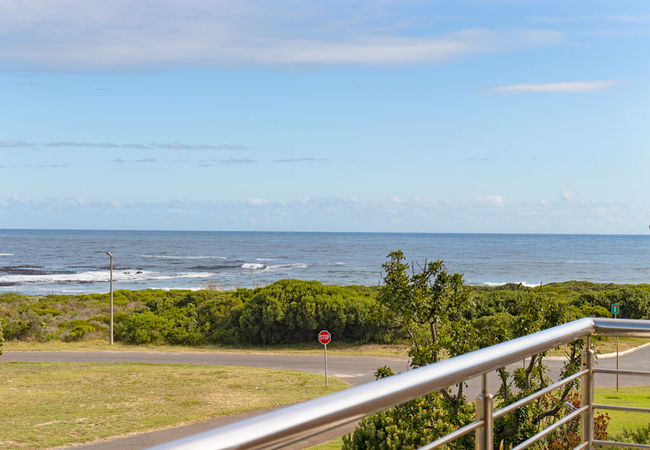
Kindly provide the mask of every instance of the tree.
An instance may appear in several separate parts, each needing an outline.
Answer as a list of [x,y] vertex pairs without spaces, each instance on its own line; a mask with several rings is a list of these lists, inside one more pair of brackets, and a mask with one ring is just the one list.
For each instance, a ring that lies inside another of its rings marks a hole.
[[[383,266],[385,273],[383,277],[384,285],[379,289],[378,301],[389,310],[402,325],[409,335],[411,345],[409,352],[412,367],[421,367],[438,361],[442,353],[453,357],[477,349],[475,332],[466,318],[470,316],[471,293],[464,285],[463,276],[457,273],[449,274],[442,261],[425,262],[417,272],[404,262],[404,254],[400,251],[393,251],[388,256],[389,260]],[[462,399],[463,384],[459,384],[455,399],[446,390],[441,392],[449,401],[458,402]],[[448,333],[442,334],[442,329]]]
[[[443,356],[452,357],[542,330],[565,322],[567,307],[560,301],[544,295],[541,288],[534,291],[525,290],[525,295],[521,295],[521,286],[515,288],[518,297],[511,310],[488,316],[490,308],[477,308],[470,290],[465,287],[462,275],[457,273],[449,274],[442,260],[408,266],[401,250],[388,254],[388,260],[384,265],[384,284],[379,290],[378,299],[402,325],[408,334],[411,344],[409,351],[412,367],[418,367],[437,362]],[[463,393],[463,383],[459,383],[453,396],[448,388],[365,419],[355,433],[345,441],[344,449],[360,449],[384,438],[390,440],[383,448],[406,448],[410,445],[437,438],[446,433],[443,427],[436,426],[440,421],[460,426],[473,419],[473,406]],[[544,396],[495,422],[495,448],[506,448],[523,441],[566,413],[565,403],[577,382],[568,384],[559,394]],[[497,370],[502,386],[495,397],[495,406],[499,409],[551,384],[541,353],[531,357],[527,365],[510,373],[503,367]],[[563,370],[563,378],[578,371],[580,354],[584,341],[577,341],[567,346],[568,361]],[[473,438],[468,438],[454,444],[452,448],[473,448]],[[397,424],[401,433],[398,437],[391,424]],[[483,311],[486,315],[474,317],[476,311]],[[379,370],[378,375],[388,375],[385,370]],[[428,410],[429,418],[421,413]]]

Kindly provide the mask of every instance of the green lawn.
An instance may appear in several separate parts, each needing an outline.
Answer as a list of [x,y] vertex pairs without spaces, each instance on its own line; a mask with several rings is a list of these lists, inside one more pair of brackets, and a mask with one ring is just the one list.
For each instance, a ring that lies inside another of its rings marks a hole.
[[298,402],[347,388],[347,383],[330,378],[329,388],[325,388],[322,375],[282,370],[235,367],[187,365],[83,363],[9,363],[0,363],[0,401],[2,413],[0,424],[0,449],[39,449],[85,442],[175,426],[209,419],[214,417]]
[[[596,388],[595,395],[595,402],[601,404],[650,408],[650,386],[638,386],[634,387],[620,387],[618,391],[614,388]],[[612,418],[609,427],[610,439],[616,435],[622,432],[624,428],[631,430],[647,426],[650,421],[650,413],[632,412],[605,410],[597,410],[597,412],[606,413]]]
[[340,450],[343,444],[342,438],[338,438],[327,442],[310,448],[309,450]]

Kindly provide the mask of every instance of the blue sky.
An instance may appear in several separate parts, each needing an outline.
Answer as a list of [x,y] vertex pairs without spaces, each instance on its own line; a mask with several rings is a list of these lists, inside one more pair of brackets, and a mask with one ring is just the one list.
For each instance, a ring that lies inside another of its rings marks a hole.
[[650,166],[650,6],[647,1],[457,1],[268,1],[4,0],[0,6],[0,228],[455,232],[556,233],[647,233],[650,222],[648,170]]

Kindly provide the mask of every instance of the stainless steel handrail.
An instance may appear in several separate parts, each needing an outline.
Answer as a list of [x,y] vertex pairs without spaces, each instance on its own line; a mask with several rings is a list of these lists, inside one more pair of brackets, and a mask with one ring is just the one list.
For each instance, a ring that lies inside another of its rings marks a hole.
[[[295,405],[154,447],[155,450],[205,450],[271,448],[285,446],[319,433],[360,419],[366,416],[436,391],[583,337],[594,335],[643,337],[650,338],[650,321],[616,319],[585,318],[420,368],[313,400]],[[593,381],[593,372],[589,369],[590,376]]]

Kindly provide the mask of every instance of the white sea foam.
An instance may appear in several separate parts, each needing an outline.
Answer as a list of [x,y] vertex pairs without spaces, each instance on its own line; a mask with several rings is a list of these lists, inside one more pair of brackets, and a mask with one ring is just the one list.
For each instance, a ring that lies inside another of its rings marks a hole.
[[216,274],[210,272],[188,272],[184,273],[179,273],[172,275],[163,275],[155,277],[155,279],[163,279],[186,278],[207,278],[212,276]]
[[241,265],[242,270],[243,269],[252,270],[264,269],[266,267],[264,264],[250,263],[245,263]]
[[[180,289],[177,287],[151,287],[147,289],[160,289],[166,291],[170,291]],[[198,291],[202,290],[203,288],[199,286],[200,287],[184,287],[182,288],[183,290]]]
[[273,259],[257,258],[254,259],[257,261],[273,261]]
[[140,255],[141,257],[146,258],[172,259],[227,259],[227,257],[219,256],[182,256],[162,255]]
[[333,264],[338,265],[345,265],[345,263],[341,262],[336,262]]
[[[24,284],[61,283],[98,283],[110,281],[110,271],[92,271],[70,274],[21,275],[12,275],[0,276],[0,284],[13,284],[20,285]],[[152,280],[161,280],[181,278],[207,278],[214,275],[214,273],[208,272],[197,272],[179,273],[167,275],[149,271],[134,271],[114,271],[112,279],[116,282],[128,282]]]
[[11,253],[0,253],[0,256],[13,256],[13,254]]
[[285,270],[300,269],[304,269],[308,268],[308,266],[304,264],[296,263],[294,264],[285,264],[275,265],[269,266],[264,269],[265,272],[272,272]]
[[[481,284],[491,287],[493,287],[502,286],[510,283],[496,282],[485,282]],[[540,285],[538,284],[533,284],[525,282],[515,283],[513,282],[509,284],[520,284],[526,287],[531,287],[529,288],[537,287]]]

